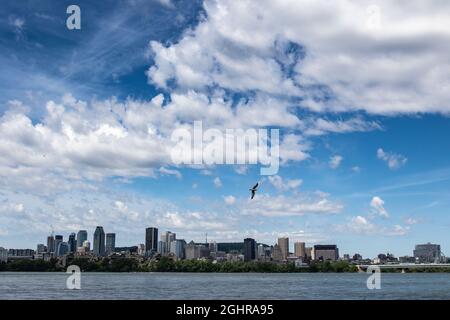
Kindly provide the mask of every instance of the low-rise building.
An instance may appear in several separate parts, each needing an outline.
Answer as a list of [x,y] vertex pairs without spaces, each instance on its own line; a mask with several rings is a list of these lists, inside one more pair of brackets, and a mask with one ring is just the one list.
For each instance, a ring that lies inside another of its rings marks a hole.
[[339,259],[339,254],[338,249],[336,245],[315,245],[313,248],[313,255],[312,260],[326,261],[328,260],[335,261]]
[[441,252],[440,245],[436,244],[426,243],[428,244],[420,244],[415,246],[415,251],[414,249],[413,254],[417,262],[424,263],[432,263],[436,262],[436,263],[440,262],[441,258]]

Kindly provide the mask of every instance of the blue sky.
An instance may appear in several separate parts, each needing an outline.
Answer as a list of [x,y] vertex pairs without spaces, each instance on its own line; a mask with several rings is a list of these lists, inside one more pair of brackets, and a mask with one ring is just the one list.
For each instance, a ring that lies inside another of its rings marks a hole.
[[[117,232],[117,245],[135,245],[144,241],[144,227],[153,226],[176,232],[181,239],[200,241],[206,236],[215,241],[239,241],[248,236],[272,245],[278,236],[290,236],[291,242],[336,243],[342,253],[359,253],[369,258],[386,251],[399,255],[411,254],[415,243],[440,243],[444,252],[449,251],[450,123],[449,44],[449,6],[433,0],[424,5],[412,0],[407,14],[396,4],[380,0],[375,8],[368,3],[287,1],[284,5],[277,3],[206,1],[76,1],[81,9],[81,30],[66,29],[68,1],[5,1],[0,8],[0,247],[33,247],[44,240],[51,229],[65,235],[86,228],[91,236],[96,225],[103,225],[107,232]],[[176,166],[169,157],[172,131],[200,120],[206,128],[280,128],[280,170],[275,176],[260,176],[260,165]],[[255,199],[250,202],[248,188],[258,181],[262,184]]]

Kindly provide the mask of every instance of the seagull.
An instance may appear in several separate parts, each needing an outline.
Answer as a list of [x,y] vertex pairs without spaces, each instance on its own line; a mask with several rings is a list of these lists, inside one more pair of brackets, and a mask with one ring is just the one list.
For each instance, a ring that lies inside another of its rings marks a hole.
[[251,192],[251,199],[253,199],[257,190],[259,183],[258,181],[251,189],[249,189]]

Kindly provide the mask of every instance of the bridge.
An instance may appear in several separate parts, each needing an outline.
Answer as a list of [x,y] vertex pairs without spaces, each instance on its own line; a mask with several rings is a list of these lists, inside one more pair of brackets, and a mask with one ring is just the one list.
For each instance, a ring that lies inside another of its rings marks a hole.
[[358,270],[362,272],[366,272],[369,267],[376,268],[377,266],[380,270],[387,269],[402,269],[402,272],[406,270],[415,269],[447,268],[450,269],[450,264],[448,263],[426,263],[422,264],[408,263],[401,263],[399,264],[385,264],[363,265],[357,265]]

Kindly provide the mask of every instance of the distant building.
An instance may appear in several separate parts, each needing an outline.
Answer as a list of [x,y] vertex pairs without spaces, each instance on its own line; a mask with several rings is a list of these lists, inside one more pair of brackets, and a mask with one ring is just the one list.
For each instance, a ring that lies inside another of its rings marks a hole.
[[172,242],[176,240],[176,234],[170,231],[166,231],[165,233],[161,234],[160,239],[160,241],[158,241],[157,250],[161,255],[165,255],[172,251],[170,247]]
[[313,259],[315,260],[326,261],[328,260],[335,261],[339,259],[339,255],[337,246],[335,245],[315,245],[313,248]]
[[200,258],[200,246],[197,245],[192,241],[186,245],[185,248],[185,258],[189,260],[196,259]]
[[8,258],[18,257],[23,258],[30,258],[30,259],[34,256],[35,252],[34,250],[30,249],[9,249],[8,252]]
[[47,251],[47,247],[43,244],[39,244],[38,243],[36,252],[39,254],[43,253]]
[[211,254],[211,252],[209,248],[210,247],[207,247],[203,245],[199,245],[200,249],[200,258],[209,258]]
[[142,255],[141,256],[145,255],[145,244],[139,244],[138,247],[138,255]]
[[285,237],[280,237],[282,238],[278,238],[278,245],[281,251],[282,256],[282,260],[286,260],[289,255],[289,238]]
[[152,253],[157,252],[158,234],[158,229],[153,227],[148,227],[150,228],[146,228],[146,235],[145,239],[146,253]]
[[355,253],[352,258],[353,261],[359,261],[363,259],[361,255],[357,253]]
[[251,261],[256,259],[256,242],[254,239],[250,238],[246,238],[245,240],[244,238],[244,261]]
[[63,242],[63,236],[61,235],[55,235],[54,247],[54,251],[52,251],[56,253],[59,243]]
[[107,233],[106,236],[106,243],[105,250],[107,255],[114,253],[115,249],[116,234],[114,233]]
[[55,240],[53,235],[51,235],[47,237],[47,252],[51,253],[55,252]]
[[311,247],[306,247],[305,250],[306,258],[309,260],[313,259],[312,258],[312,254],[313,248]]
[[163,256],[167,254],[168,253],[166,249],[167,249],[167,246],[165,241],[158,241],[157,250],[157,252]]
[[86,239],[83,243],[83,246],[81,246],[87,250],[85,251],[90,251],[91,245],[91,243],[87,240]]
[[181,239],[175,239],[177,240],[173,240],[170,244],[170,253],[173,253],[177,259],[184,259],[185,257],[185,248],[186,244],[185,240]]
[[441,258],[441,252],[440,245],[436,244],[426,243],[428,244],[420,244],[415,246],[415,251],[414,249],[413,254],[415,258],[418,262],[425,263],[429,263],[440,262]]
[[77,247],[83,247],[84,242],[87,240],[88,240],[88,234],[86,230],[79,230],[77,234],[77,240],[76,238]]
[[70,252],[70,247],[68,243],[66,242],[58,242],[58,245],[56,249],[56,256],[64,256],[66,254]]
[[218,247],[216,242],[214,241],[212,242],[210,242],[209,245],[210,252],[216,252],[218,251]]
[[76,240],[76,235],[75,233],[71,233],[69,236],[68,244],[69,246],[69,251],[72,252],[76,252],[77,243]]
[[2,247],[0,247],[0,263],[4,263],[8,262],[8,250]]
[[295,242],[294,245],[294,253],[296,257],[303,258],[303,259],[306,258],[306,250],[305,243],[303,242]]
[[272,259],[275,261],[280,261],[284,260],[283,258],[283,254],[281,249],[279,245],[277,244],[276,243],[273,247],[272,252]]
[[399,257],[399,262],[402,263],[415,263],[415,259],[414,257],[406,256],[401,256],[403,257]]
[[97,226],[95,232],[94,231],[93,246],[93,251],[94,255],[99,256],[104,256],[105,254],[105,233],[102,226]]

